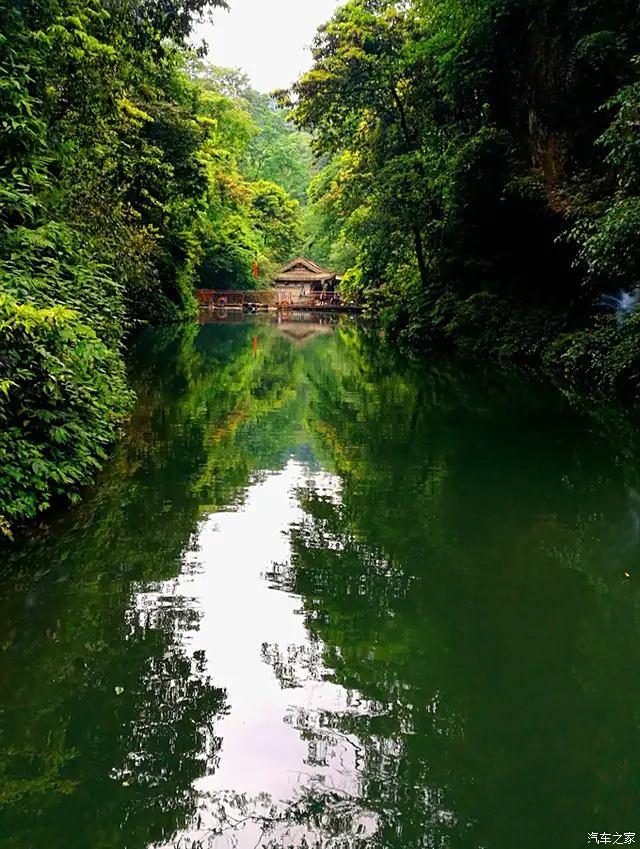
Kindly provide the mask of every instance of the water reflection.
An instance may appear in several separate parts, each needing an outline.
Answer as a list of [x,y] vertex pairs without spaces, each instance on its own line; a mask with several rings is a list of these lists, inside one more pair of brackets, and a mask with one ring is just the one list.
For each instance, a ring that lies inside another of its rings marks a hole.
[[[339,797],[358,800],[360,787],[356,756],[360,746],[354,736],[323,727],[323,716],[363,708],[353,704],[353,694],[327,679],[321,642],[309,639],[300,610],[300,599],[293,593],[272,591],[278,565],[291,562],[289,529],[303,518],[295,492],[301,487],[313,486],[325,490],[334,486],[333,478],[291,459],[282,470],[253,485],[239,510],[209,515],[199,528],[196,547],[190,554],[191,566],[177,582],[160,590],[161,597],[170,592],[180,607],[187,598],[199,612],[198,627],[184,637],[189,649],[207,658],[206,674],[214,681],[224,681],[229,711],[216,725],[216,732],[223,740],[218,764],[195,784],[200,804],[184,830],[163,846],[252,847],[263,845],[302,845],[314,835],[307,825],[294,818],[292,807],[312,798]],[[156,595],[138,595],[136,605],[156,607]],[[358,823],[364,835],[366,819],[358,812]]]
[[640,554],[636,436],[623,418],[600,421],[571,407],[556,393],[526,380],[435,365],[417,369],[381,347],[376,335],[347,322],[319,325],[295,322],[229,322],[149,333],[139,342],[132,361],[140,400],[127,437],[94,493],[78,511],[49,524],[5,558],[0,593],[0,849],[261,847],[526,849],[585,845],[588,832],[638,831],[640,692],[636,575]]

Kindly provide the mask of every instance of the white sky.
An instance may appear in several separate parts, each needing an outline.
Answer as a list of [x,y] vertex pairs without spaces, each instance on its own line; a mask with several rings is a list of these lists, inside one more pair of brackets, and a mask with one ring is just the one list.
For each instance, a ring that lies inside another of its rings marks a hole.
[[327,21],[339,4],[339,0],[228,0],[230,10],[218,9],[213,10],[214,24],[201,24],[195,30],[194,41],[206,40],[209,46],[208,61],[218,66],[239,68],[248,74],[253,85],[259,91],[266,92],[290,86],[300,74],[311,66],[310,46],[318,26]]

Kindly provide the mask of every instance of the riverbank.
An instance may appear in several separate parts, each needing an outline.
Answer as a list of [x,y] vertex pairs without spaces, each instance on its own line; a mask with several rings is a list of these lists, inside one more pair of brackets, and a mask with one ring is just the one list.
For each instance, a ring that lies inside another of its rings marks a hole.
[[431,300],[415,299],[406,310],[391,309],[376,316],[386,332],[401,348],[414,356],[432,352],[442,352],[464,359],[489,358],[494,361],[539,371],[567,392],[594,402],[616,399],[631,407],[640,400],[640,316],[637,312],[617,313],[610,311],[580,319],[568,312],[524,306],[516,300],[485,293],[474,294],[465,299],[449,292]]
[[[293,132],[282,112],[238,74],[232,86],[227,73],[192,55],[190,34],[201,3],[142,4],[144,9],[122,6],[117,14],[73,0],[45,4],[27,0],[0,7],[0,242],[0,536],[33,519],[61,499],[76,501],[101,468],[130,408],[131,396],[126,382],[124,352],[128,338],[142,326],[158,326],[196,316],[195,290],[199,285],[251,287],[269,281],[269,271],[291,257],[301,240],[300,205],[312,172],[308,143]],[[277,149],[284,163],[263,167]]]

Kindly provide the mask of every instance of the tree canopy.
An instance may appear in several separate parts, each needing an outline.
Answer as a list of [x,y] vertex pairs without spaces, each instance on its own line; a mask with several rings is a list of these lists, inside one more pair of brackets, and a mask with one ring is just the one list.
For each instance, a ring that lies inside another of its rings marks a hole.
[[77,0],[0,2],[0,444],[0,527],[4,529],[47,508],[59,495],[76,493],[100,465],[130,404],[123,359],[123,341],[140,324],[169,322],[195,314],[195,287],[255,287],[252,268],[257,258],[263,286],[271,269],[297,250],[301,240],[300,206],[310,174],[311,155],[305,140],[293,131],[274,101],[253,91],[241,78],[207,65],[186,48],[194,18],[207,6],[223,5],[222,0],[170,0],[166,3]]
[[195,314],[195,288],[245,288],[268,285],[274,268],[299,251],[343,274],[343,290],[361,298],[390,334],[412,344],[542,362],[571,381],[579,374],[590,388],[640,391],[640,279],[640,148],[636,132],[640,105],[640,24],[636,0],[541,0],[348,0],[316,34],[312,67],[289,91],[270,95],[255,92],[241,71],[217,67],[188,46],[194,20],[213,4],[198,0],[88,0],[0,1],[0,528],[32,516],[91,479],[130,404],[123,359],[123,342],[140,324],[172,322]]
[[[319,30],[313,46],[314,67],[280,97],[300,127],[313,134],[315,151],[331,162],[311,186],[311,223],[324,231],[345,261],[345,285],[368,294],[373,310],[414,341],[458,344],[459,336],[493,338],[493,347],[499,349],[508,315],[536,313],[547,326],[546,341],[557,338],[557,318],[566,330],[603,325],[601,301],[621,289],[635,290],[639,281],[637,151],[639,20],[634,0],[619,3],[511,0],[350,0]],[[593,358],[603,361],[606,348],[615,347],[630,372],[637,366],[620,353],[623,345],[611,317]],[[575,363],[583,337],[569,347]],[[498,317],[490,329],[484,303]]]

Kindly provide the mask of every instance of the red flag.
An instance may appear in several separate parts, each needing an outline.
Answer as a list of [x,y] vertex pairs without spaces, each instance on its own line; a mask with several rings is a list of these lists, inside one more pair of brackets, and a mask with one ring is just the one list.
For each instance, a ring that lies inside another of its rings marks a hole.
[[253,277],[257,279],[259,275],[259,271],[257,259],[254,259],[253,266]]

